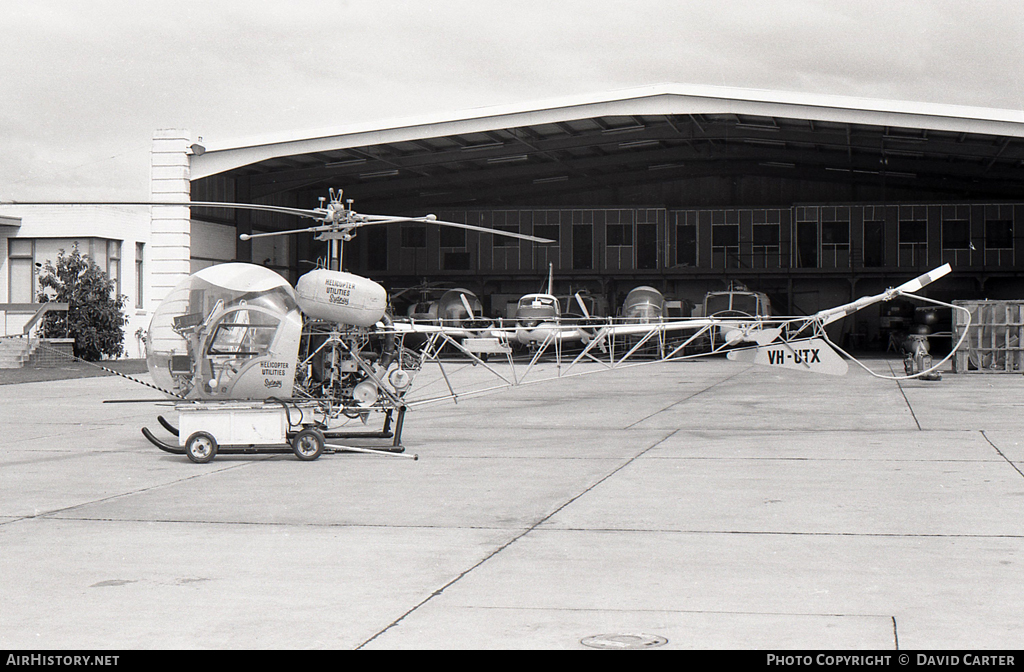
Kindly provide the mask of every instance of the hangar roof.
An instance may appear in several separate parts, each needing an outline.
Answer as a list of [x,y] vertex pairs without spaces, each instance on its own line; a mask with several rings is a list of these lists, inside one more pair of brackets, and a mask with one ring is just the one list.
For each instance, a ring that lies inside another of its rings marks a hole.
[[266,199],[285,192],[341,186],[359,201],[458,203],[470,192],[477,201],[500,203],[506,199],[600,190],[630,184],[674,180],[717,174],[763,175],[817,181],[877,183],[881,174],[892,181],[915,180],[915,188],[989,198],[1018,198],[1024,179],[1024,111],[703,86],[664,85],[518,106],[481,108],[464,113],[354,126],[215,147],[192,159],[192,179],[221,175],[249,177],[250,198]]

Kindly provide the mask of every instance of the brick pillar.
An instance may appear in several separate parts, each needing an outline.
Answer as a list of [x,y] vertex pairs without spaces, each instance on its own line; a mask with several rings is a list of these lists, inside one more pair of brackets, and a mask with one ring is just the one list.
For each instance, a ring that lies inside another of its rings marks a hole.
[[[154,310],[170,291],[175,286],[190,274],[190,208],[186,205],[180,206],[152,206],[149,283],[146,294],[146,310]],[[165,129],[154,132],[151,166],[151,196],[153,200],[187,203],[190,199],[190,158],[188,152],[191,141],[188,131],[179,129]]]

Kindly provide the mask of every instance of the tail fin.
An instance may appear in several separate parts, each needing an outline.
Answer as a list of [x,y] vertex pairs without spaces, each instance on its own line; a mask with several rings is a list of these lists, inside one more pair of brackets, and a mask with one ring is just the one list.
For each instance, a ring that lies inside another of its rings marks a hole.
[[844,375],[848,369],[847,363],[823,338],[813,337],[768,345],[732,350],[726,356],[731,360],[781,368],[820,373],[830,375]]

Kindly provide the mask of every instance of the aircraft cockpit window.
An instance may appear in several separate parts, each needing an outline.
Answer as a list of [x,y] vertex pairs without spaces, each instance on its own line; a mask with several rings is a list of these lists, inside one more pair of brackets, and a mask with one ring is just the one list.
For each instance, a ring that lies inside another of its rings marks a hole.
[[758,314],[758,303],[756,295],[746,294],[734,294],[732,297],[732,310],[754,316]]
[[726,294],[720,294],[716,295],[709,295],[706,299],[706,314],[710,316],[725,312],[731,311],[730,299],[730,295]]
[[262,356],[268,352],[278,325],[254,325],[242,323],[221,323],[218,327],[207,351],[208,355],[229,355],[240,357]]

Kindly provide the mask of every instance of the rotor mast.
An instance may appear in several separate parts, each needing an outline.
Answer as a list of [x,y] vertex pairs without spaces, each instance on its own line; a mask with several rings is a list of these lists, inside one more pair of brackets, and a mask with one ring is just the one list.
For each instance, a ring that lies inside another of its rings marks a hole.
[[[343,243],[353,238],[351,227],[342,227],[333,230],[325,231],[318,237],[328,243],[328,255],[326,267],[330,270],[339,271],[343,270]],[[346,199],[342,203],[340,190],[336,194],[332,188],[330,205],[325,203],[327,199],[323,197],[319,198],[321,209],[328,213],[328,220],[339,224],[343,222],[351,221],[353,214],[352,205],[354,199]]]

